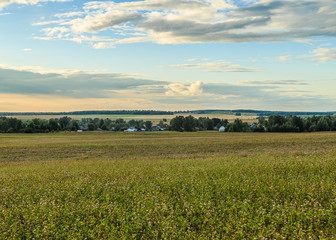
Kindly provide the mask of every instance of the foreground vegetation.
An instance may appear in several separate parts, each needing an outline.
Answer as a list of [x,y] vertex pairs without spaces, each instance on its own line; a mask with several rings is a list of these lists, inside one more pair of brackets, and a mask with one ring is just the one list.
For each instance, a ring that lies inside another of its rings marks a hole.
[[225,133],[213,132],[179,133],[173,132],[133,133],[87,132],[89,133],[28,134],[0,134],[0,239],[196,239],[264,239],[300,239],[317,238],[332,239],[336,234],[336,191],[335,187],[336,171],[336,133],[307,133],[287,134],[265,133]]

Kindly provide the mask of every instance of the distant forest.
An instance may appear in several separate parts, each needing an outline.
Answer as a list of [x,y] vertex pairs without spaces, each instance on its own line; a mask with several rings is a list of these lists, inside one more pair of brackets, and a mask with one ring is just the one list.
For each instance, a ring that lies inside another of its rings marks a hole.
[[234,115],[238,116],[243,115],[266,116],[265,117],[273,115],[291,116],[319,116],[336,115],[336,112],[297,112],[275,111],[270,111],[248,110],[203,110],[181,111],[166,111],[144,110],[122,110],[104,111],[106,110],[97,111],[91,110],[93,111],[84,111],[62,112],[0,112],[0,116],[35,116],[42,115],[66,116],[70,116],[83,115],[81,116],[90,115],[167,115],[190,114],[211,114],[215,115],[217,114]]
[[[285,116],[319,116],[336,115],[336,112],[301,112],[273,111],[269,111],[249,110],[197,110],[195,111],[190,111],[187,113],[204,114],[220,114],[237,115],[237,116],[241,115],[245,115],[264,116],[278,115]],[[184,111],[181,111],[177,113],[181,113]]]
[[272,115],[268,117],[259,117],[255,123],[251,124],[244,122],[240,119],[236,119],[231,123],[226,119],[203,117],[196,118],[190,115],[188,116],[177,116],[168,122],[167,119],[163,119],[154,127],[153,122],[141,120],[132,120],[126,121],[121,118],[115,120],[98,118],[84,118],[77,120],[66,116],[59,118],[52,118],[48,120],[36,118],[31,120],[22,120],[12,117],[0,117],[0,133],[43,133],[65,131],[124,131],[131,127],[136,131],[154,131],[158,130],[179,131],[190,131],[217,130],[221,129],[226,132],[304,132],[327,131],[336,131],[336,116],[315,116],[304,118],[296,116],[292,116]]
[[228,120],[224,119],[213,118],[211,119],[203,117],[197,119],[192,116],[185,117],[181,116],[177,116],[170,121],[169,130],[180,131],[210,130],[218,129],[223,126],[225,132],[304,132],[327,131],[336,131],[336,117],[328,115],[329,116],[314,116],[305,118],[293,116],[272,115],[268,117],[259,117],[257,122],[251,124],[244,122],[240,119],[235,119],[233,123],[229,123]]
[[83,111],[63,112],[0,112],[0,116],[21,116],[28,115],[26,116],[43,115],[56,115],[54,116],[61,115],[172,115],[175,113],[168,111],[164,111],[144,110],[116,110],[114,111]]

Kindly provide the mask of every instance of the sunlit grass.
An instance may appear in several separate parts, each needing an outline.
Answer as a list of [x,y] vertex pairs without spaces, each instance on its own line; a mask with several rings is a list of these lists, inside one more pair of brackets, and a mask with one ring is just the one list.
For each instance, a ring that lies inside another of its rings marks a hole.
[[336,209],[336,133],[290,134],[219,133],[215,132],[183,133],[161,132],[157,133],[72,133],[25,135],[0,134],[0,239],[66,239],[120,239],[206,239],[210,238],[225,239],[259,239],[263,237],[280,239],[331,238],[335,235]]

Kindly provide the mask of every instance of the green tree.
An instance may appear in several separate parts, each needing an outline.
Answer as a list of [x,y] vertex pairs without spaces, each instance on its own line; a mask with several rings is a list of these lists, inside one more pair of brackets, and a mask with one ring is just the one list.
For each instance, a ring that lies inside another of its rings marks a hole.
[[126,123],[124,119],[120,118],[116,119],[115,123],[116,121],[116,124],[122,124]]
[[100,119],[99,122],[99,126],[98,124],[99,128],[103,129],[102,128],[105,123],[103,119]]
[[93,131],[97,129],[96,125],[92,122],[88,123],[88,129],[89,131]]
[[222,126],[226,127],[229,123],[230,122],[226,119],[222,120],[221,121],[221,126]]
[[105,125],[109,130],[111,128],[112,120],[108,118],[106,118],[105,121]]
[[208,117],[200,117],[198,120],[198,126],[203,129],[206,130],[213,130],[214,126],[214,122]]
[[171,119],[170,124],[171,130],[175,131],[179,131],[181,132],[183,131],[183,127],[184,117],[182,116],[176,116],[175,118]]
[[71,121],[71,118],[66,116],[63,117],[59,119],[59,123],[61,130],[69,130],[68,128]]
[[244,124],[241,119],[235,119],[233,124],[232,125],[233,131],[236,132],[243,132],[244,130]]
[[151,121],[147,121],[146,120],[145,125],[146,130],[151,130],[152,126],[152,122]]
[[183,123],[183,127],[185,131],[190,131],[188,132],[194,131],[196,123],[195,125],[195,118],[193,116],[189,115],[190,116],[185,117]]
[[71,123],[71,131],[77,131],[79,129],[79,125],[78,121],[73,120]]
[[5,117],[1,117],[0,120],[0,132],[4,133],[7,132],[8,128],[8,126],[7,119]]
[[221,120],[222,119],[217,118],[213,118],[211,119],[213,122],[214,126],[218,126],[216,127],[220,126]]
[[51,118],[53,119],[49,119],[48,124],[48,130],[51,131],[59,131],[60,129],[60,127],[57,119]]
[[293,128],[297,128],[300,132],[303,132],[304,130],[304,123],[302,119],[302,118],[295,116],[290,116],[289,119],[289,123]]
[[322,118],[320,118],[317,124],[317,126],[316,130],[319,131],[329,131],[330,129],[330,127],[326,118],[324,117]]
[[161,128],[165,128],[167,124],[164,123],[163,120],[160,120],[159,124],[158,124]]
[[265,125],[265,121],[266,121],[265,117],[261,116],[257,118],[258,120],[258,124],[263,125]]

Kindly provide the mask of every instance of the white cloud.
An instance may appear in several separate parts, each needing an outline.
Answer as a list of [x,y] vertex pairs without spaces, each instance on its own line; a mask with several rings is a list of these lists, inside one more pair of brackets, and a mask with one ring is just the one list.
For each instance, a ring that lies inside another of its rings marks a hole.
[[224,60],[212,61],[208,61],[205,59],[189,59],[188,61],[194,62],[198,62],[200,63],[189,64],[191,63],[186,64],[182,64],[166,66],[165,67],[175,68],[199,70],[201,71],[212,72],[254,72],[259,70],[252,68],[243,67],[238,64],[233,64],[232,62],[222,61]]
[[51,74],[55,73],[56,74],[67,75],[77,73],[81,71],[75,70],[63,70],[49,69],[38,66],[11,66],[3,64],[0,64],[0,69],[11,70],[21,72],[25,71],[40,74]]
[[68,28],[64,27],[56,27],[52,28],[44,28],[43,31],[46,35],[50,37],[53,36],[59,36],[59,38],[65,33],[71,31]]
[[54,20],[50,21],[44,21],[38,22],[31,24],[34,26],[41,26],[53,24],[62,24],[63,22],[63,20]]
[[62,24],[70,25],[71,29],[76,33],[91,32],[95,32],[100,31],[122,24],[129,22],[139,21],[143,18],[139,13],[119,10],[113,10],[115,11],[110,11],[106,13],[97,13],[93,16],[88,14],[84,19],[80,18],[74,19],[68,22]]
[[290,60],[290,56],[279,56],[278,59],[278,61],[282,62],[286,62]]
[[317,49],[310,52],[311,55],[310,55],[307,57],[311,59],[311,61],[319,62],[323,62],[323,63],[336,60],[336,48],[323,48],[321,47]]
[[[72,39],[79,34],[106,34],[108,39],[117,34],[122,38],[115,44],[127,44],[135,41],[150,41],[163,44],[198,43],[207,42],[242,42],[259,41],[263,42],[276,41],[284,41],[311,42],[312,38],[319,36],[336,36],[336,20],[335,16],[336,10],[336,1],[332,0],[319,1],[315,0],[288,0],[284,1],[274,0],[246,1],[216,0],[154,0],[130,1],[123,2],[105,1],[94,1],[85,3],[80,11],[62,13],[55,15],[60,26],[65,26],[71,30]],[[142,34],[142,38],[133,38],[140,36],[136,34]],[[56,35],[62,40],[65,37]],[[131,37],[134,41],[127,41]],[[106,45],[113,47],[115,45],[108,44]]]
[[78,11],[76,12],[72,12],[64,13],[56,14],[55,17],[62,18],[78,17],[86,14],[84,12],[80,12]]
[[[67,28],[62,29],[52,28],[47,28],[42,30],[48,35],[50,36],[46,37],[34,37],[34,39],[45,40],[56,40],[61,38],[64,40],[71,41],[79,43],[86,42],[90,42],[93,46],[93,47],[97,49],[106,48],[113,48],[119,40],[117,39],[103,37],[95,36],[78,35],[74,36],[68,33]],[[57,35],[56,36],[49,33],[57,33]]]
[[192,59],[188,59],[189,62],[200,62],[207,61],[210,59],[204,58],[194,58]]
[[33,5],[43,2],[62,2],[73,1],[71,0],[0,0],[0,10],[4,7],[6,6],[14,3],[18,4]]
[[223,95],[220,97],[226,100],[232,98],[240,98],[243,96],[237,95],[232,95],[228,94],[230,95]]
[[[133,43],[149,41],[147,40],[150,38],[146,37],[129,37],[131,38],[121,39],[110,39],[110,40],[102,38],[97,38],[97,40],[92,40],[94,41],[98,41],[98,43],[94,43],[93,46],[95,49],[99,49],[114,48],[118,44],[129,44]],[[109,42],[106,42],[107,41]]]
[[26,48],[24,49],[23,50],[23,51],[28,52],[32,51],[32,49],[30,48]]
[[172,83],[166,86],[166,87],[168,90],[166,93],[167,96],[180,96],[178,95],[187,96],[193,96],[202,94],[203,90],[202,85],[203,87],[203,83],[202,81],[198,81],[194,83],[189,84],[191,85],[187,85],[180,83]]
[[250,81],[244,81],[239,83],[239,85],[250,86],[267,86],[276,85],[281,86],[281,85],[285,86],[302,85],[308,85],[308,83],[304,81],[300,80],[288,80],[284,79],[286,80],[268,80]]
[[113,48],[115,47],[115,43],[103,42],[99,42],[97,43],[96,43],[92,46],[96,49],[100,49]]

